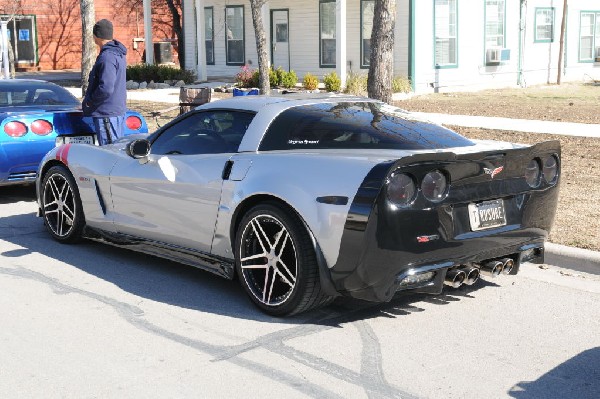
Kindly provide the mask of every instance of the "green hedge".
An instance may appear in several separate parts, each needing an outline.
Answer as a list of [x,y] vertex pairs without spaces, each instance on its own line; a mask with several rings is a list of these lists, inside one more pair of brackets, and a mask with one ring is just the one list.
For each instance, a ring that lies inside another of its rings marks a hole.
[[126,79],[140,82],[144,81],[148,82],[153,81],[157,83],[166,81],[167,80],[182,80],[187,84],[192,83],[196,80],[196,76],[194,72],[190,71],[163,65],[144,64],[128,65],[126,72]]

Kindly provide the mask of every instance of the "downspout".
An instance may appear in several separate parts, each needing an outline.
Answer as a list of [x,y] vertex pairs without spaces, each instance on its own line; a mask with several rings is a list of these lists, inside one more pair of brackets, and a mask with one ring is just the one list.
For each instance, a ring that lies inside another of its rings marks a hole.
[[409,5],[409,27],[408,25],[409,32],[408,61],[409,79],[411,83],[411,87],[413,94],[416,90],[415,73],[416,72],[415,63],[415,4],[416,0],[410,0]]

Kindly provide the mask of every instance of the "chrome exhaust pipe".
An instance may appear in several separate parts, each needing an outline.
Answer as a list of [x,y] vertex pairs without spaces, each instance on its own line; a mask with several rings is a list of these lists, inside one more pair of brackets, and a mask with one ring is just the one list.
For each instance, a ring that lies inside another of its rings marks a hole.
[[464,271],[466,276],[463,282],[464,284],[471,285],[475,283],[479,279],[480,271],[478,268],[470,266],[466,266],[459,269],[463,271]]
[[511,258],[505,258],[498,260],[503,263],[502,273],[507,275],[510,274],[514,267],[514,260]]
[[452,269],[447,271],[445,279],[444,284],[448,285],[454,288],[456,288],[460,287],[463,283],[466,277],[466,273],[463,270],[459,269]]
[[480,271],[482,275],[490,277],[495,277],[499,275],[502,271],[503,269],[503,263],[499,261],[495,260],[491,260],[486,262],[481,265]]

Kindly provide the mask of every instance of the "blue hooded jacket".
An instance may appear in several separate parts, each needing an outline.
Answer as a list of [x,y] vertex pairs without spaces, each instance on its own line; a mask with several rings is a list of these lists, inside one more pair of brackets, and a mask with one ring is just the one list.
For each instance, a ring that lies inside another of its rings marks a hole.
[[126,58],[127,50],[124,45],[116,40],[112,40],[103,46],[90,73],[88,81],[88,87],[82,103],[83,115],[95,117],[105,117],[124,116],[126,111]]

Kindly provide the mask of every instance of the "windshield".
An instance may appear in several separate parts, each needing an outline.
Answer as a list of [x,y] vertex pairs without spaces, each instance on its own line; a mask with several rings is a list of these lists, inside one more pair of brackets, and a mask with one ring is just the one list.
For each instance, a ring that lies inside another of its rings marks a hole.
[[338,103],[322,103],[290,108],[277,116],[267,131],[260,146],[259,150],[318,149],[400,149],[404,150],[460,147],[475,145],[472,141],[454,132],[439,125],[417,119],[407,112],[395,107],[383,103],[369,102],[342,102]]

